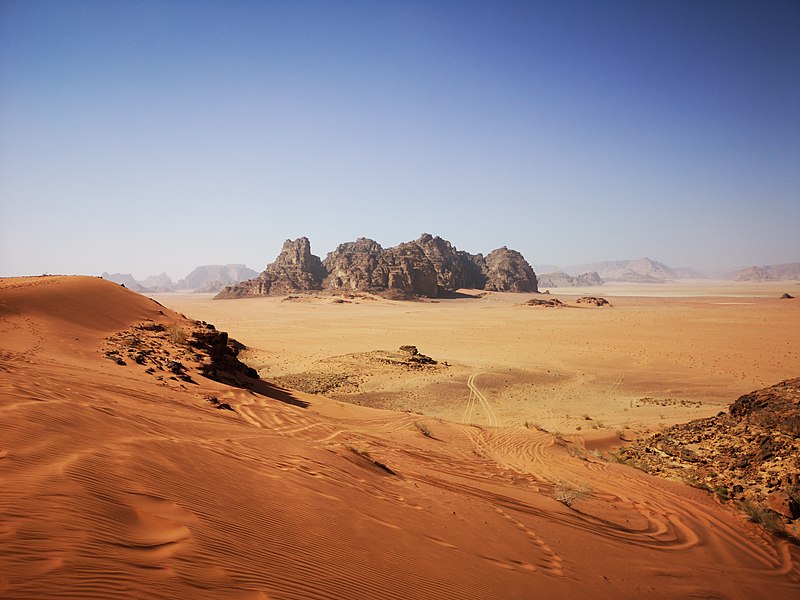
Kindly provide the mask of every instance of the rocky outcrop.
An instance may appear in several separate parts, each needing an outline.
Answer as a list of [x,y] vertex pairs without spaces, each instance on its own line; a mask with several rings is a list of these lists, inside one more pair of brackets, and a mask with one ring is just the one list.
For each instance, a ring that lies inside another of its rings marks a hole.
[[576,299],[576,304],[586,304],[593,305],[598,307],[607,306],[611,306],[609,302],[605,298],[592,296],[583,296]]
[[755,266],[740,270],[734,276],[734,280],[739,281],[769,281],[792,280],[800,280],[800,262],[775,265],[760,266]]
[[504,246],[491,252],[485,259],[486,268],[485,272],[487,281],[484,287],[486,290],[506,292],[538,292],[538,284],[536,276],[532,268],[521,254]]
[[323,284],[326,289],[335,290],[362,291],[372,291],[385,289],[388,281],[388,270],[384,258],[384,251],[380,244],[373,240],[361,237],[354,241],[341,244],[324,259],[323,265],[327,272],[327,276]]
[[574,277],[564,272],[558,272],[548,273],[538,276],[538,283],[539,287],[544,288],[574,287],[593,287],[602,285],[602,280],[596,271],[590,271]]
[[386,250],[385,257],[388,272],[387,289],[411,295],[430,297],[436,297],[439,293],[438,276],[433,264],[426,256],[421,247],[414,242],[407,242]]
[[685,480],[693,485],[711,490],[723,498],[745,502],[759,510],[768,508],[790,520],[800,519],[800,377],[741,396],[724,412],[712,417],[670,427],[622,450],[621,459],[653,473]]
[[302,237],[295,240],[286,240],[279,255],[274,262],[268,265],[265,272],[267,276],[265,283],[268,293],[275,295],[284,295],[294,292],[320,290],[327,273],[319,258],[311,253],[311,247],[308,238]]
[[227,286],[218,293],[215,299],[225,299],[273,295],[285,295],[299,291],[309,291],[320,290],[324,279],[327,274],[319,258],[311,253],[310,241],[305,236],[295,240],[286,240],[276,260],[268,265],[264,272],[254,278],[231,286]]
[[454,291],[462,288],[475,289],[483,289],[486,283],[485,261],[482,255],[473,255],[466,252],[457,250],[450,242],[439,237],[424,233],[415,243],[421,248],[427,258],[432,264],[437,275],[437,281],[440,291]]
[[483,289],[501,291],[537,292],[536,274],[520,253],[504,247],[485,257],[457,250],[451,243],[439,237],[423,234],[419,239],[386,249],[374,240],[363,238],[341,244],[322,261],[311,253],[307,238],[286,241],[279,257],[257,277],[233,286],[228,286],[216,296],[221,299],[252,296],[283,295],[304,291],[357,292],[377,293],[399,298],[419,296],[434,297],[463,288]]

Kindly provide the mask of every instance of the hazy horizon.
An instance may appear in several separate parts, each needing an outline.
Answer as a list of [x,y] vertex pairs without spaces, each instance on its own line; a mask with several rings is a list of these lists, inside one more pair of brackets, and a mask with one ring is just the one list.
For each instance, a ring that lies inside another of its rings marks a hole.
[[166,271],[176,281],[198,265],[240,263],[259,271],[277,255],[284,240],[307,236],[321,258],[339,244],[365,235],[388,247],[430,232],[467,251],[484,253],[503,245],[519,250],[531,264],[571,265],[648,256],[675,268],[722,269],[800,261],[800,15],[798,2],[455,2],[215,2],[147,1],[127,3],[4,0],[0,12],[0,275],[123,272],[140,279]]

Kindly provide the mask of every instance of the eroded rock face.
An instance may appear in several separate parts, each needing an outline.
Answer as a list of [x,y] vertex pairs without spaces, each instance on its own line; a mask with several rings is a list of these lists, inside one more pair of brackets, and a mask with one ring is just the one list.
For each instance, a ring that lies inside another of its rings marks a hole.
[[417,240],[386,249],[374,240],[363,238],[341,244],[322,261],[311,253],[308,238],[286,241],[278,258],[257,277],[233,286],[227,286],[216,298],[236,298],[252,296],[281,295],[316,290],[383,293],[398,298],[418,296],[433,297],[462,288],[481,289],[500,291],[537,291],[536,275],[520,253],[503,247],[486,257],[457,250],[451,243],[439,237],[424,234]]
[[273,295],[285,295],[293,292],[319,290],[327,273],[318,257],[312,254],[309,239],[302,237],[295,240],[285,240],[282,249],[275,261],[267,266],[264,272],[254,278],[226,287],[216,295],[214,299],[225,299]]
[[487,282],[484,289],[495,291],[526,292],[538,292],[538,285],[537,278],[532,268],[521,254],[504,246],[491,252],[485,259]]
[[279,255],[274,262],[267,266],[265,273],[269,282],[268,293],[275,295],[282,295],[294,292],[320,290],[327,273],[319,258],[311,253],[311,247],[308,238],[302,237],[295,240],[286,240]]
[[464,266],[464,259],[461,254],[450,242],[439,237],[424,233],[415,243],[422,251],[427,259],[433,266],[437,279],[437,284],[441,290],[454,290],[465,287],[467,279]]
[[366,238],[359,238],[354,241],[341,244],[333,251],[328,254],[323,263],[327,276],[323,284],[326,289],[335,290],[362,291],[371,291],[385,289],[388,284],[388,268],[384,259],[384,249],[376,241]]
[[421,247],[414,242],[406,242],[385,251],[385,258],[388,269],[388,275],[387,288],[400,291],[408,294],[429,297],[436,297],[439,291],[438,276],[433,264],[426,256]]

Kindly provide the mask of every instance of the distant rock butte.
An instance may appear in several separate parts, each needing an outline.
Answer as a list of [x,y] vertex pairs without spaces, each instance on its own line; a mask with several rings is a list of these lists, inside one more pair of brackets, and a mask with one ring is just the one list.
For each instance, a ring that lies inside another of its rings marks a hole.
[[574,287],[593,287],[602,285],[603,281],[596,271],[590,271],[574,277],[564,272],[559,272],[547,273],[538,277],[538,282],[540,287],[545,288]]
[[257,276],[257,272],[241,264],[228,264],[224,265],[205,265],[197,267],[183,279],[178,282],[174,287],[179,290],[212,291],[218,291],[226,285],[231,285]]
[[113,273],[103,272],[100,278],[122,285],[128,289],[139,293],[148,292],[150,291],[133,278],[132,274],[128,273]]
[[418,240],[403,243],[391,248],[384,248],[374,240],[363,238],[341,244],[322,261],[311,253],[309,239],[286,240],[278,257],[258,276],[238,284],[225,287],[215,298],[222,299],[274,295],[285,295],[301,291],[355,291],[381,294],[396,298],[417,297],[437,297],[463,288],[499,291],[538,292],[537,276],[522,254],[504,247],[496,250],[485,257],[457,250],[449,241],[424,233]]
[[683,269],[679,272],[660,262],[645,257],[636,260],[607,261],[577,266],[569,270],[573,272],[596,272],[603,281],[627,282],[634,283],[663,283],[667,281],[679,279],[687,273],[688,269]]
[[792,280],[800,280],[800,262],[775,265],[754,266],[738,271],[734,276],[734,280],[739,281],[769,281]]

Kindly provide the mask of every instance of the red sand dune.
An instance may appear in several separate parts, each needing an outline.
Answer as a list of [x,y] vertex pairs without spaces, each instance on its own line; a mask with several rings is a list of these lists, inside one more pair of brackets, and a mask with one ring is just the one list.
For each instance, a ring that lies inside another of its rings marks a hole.
[[[800,550],[762,530],[706,493],[588,455],[582,461],[551,435],[526,429],[479,428],[406,414],[372,410],[291,392],[312,404],[306,409],[194,375],[195,384],[147,375],[142,365],[119,366],[103,356],[107,337],[148,319],[166,325],[189,325],[181,316],[114,284],[93,278],[46,277],[0,280],[0,598],[574,598],[787,598],[800,596]],[[206,400],[211,394],[235,410],[218,410]]]

